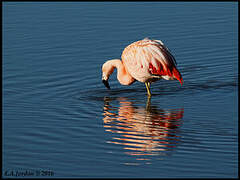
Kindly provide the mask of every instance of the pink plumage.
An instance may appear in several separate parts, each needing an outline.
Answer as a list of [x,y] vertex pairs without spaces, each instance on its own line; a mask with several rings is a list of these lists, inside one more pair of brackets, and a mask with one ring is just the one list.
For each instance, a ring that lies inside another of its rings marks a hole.
[[139,81],[144,82],[150,80],[159,76],[159,78],[170,79],[177,79],[182,85],[183,81],[180,73],[176,67],[176,63],[175,59],[168,49],[161,41],[157,40],[152,40],[145,38],[146,39],[135,42],[131,44],[125,48],[122,54],[122,60],[125,66],[128,71],[133,77]]

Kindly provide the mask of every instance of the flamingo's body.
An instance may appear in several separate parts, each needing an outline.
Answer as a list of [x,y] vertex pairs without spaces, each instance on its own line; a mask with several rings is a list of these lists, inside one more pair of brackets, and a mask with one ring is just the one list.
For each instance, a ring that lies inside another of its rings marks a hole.
[[183,81],[180,73],[176,67],[176,63],[175,59],[166,46],[159,40],[151,40],[145,37],[145,39],[135,42],[131,44],[125,48],[122,54],[122,61],[117,59],[107,61],[103,64],[102,69],[102,79],[104,84],[110,89],[110,87],[108,83],[108,79],[116,67],[118,71],[117,73],[117,77],[119,81],[122,85],[128,85],[132,84],[136,80],[142,82],[146,84],[147,91],[149,96],[151,96],[150,87],[150,83],[157,80],[163,78],[167,80],[172,80],[176,79],[182,84]]

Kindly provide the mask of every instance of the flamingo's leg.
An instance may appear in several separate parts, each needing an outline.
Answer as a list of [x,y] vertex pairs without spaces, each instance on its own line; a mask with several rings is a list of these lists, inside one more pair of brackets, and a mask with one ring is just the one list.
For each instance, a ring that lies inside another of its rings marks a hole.
[[150,84],[150,82],[145,82],[146,87],[147,91],[149,97],[151,97]]
[[151,96],[148,96],[147,99],[146,108],[147,112],[151,112]]

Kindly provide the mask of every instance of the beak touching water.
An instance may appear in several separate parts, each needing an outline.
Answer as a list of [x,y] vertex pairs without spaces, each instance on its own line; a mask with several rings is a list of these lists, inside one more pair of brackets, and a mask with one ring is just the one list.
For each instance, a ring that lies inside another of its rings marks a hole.
[[102,80],[103,83],[109,90],[110,88],[109,84],[107,80]]

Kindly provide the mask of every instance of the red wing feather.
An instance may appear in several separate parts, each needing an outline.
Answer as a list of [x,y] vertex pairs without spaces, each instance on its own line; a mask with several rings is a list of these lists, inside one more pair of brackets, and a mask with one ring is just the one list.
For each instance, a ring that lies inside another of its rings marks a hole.
[[150,62],[149,64],[149,72],[154,75],[164,76],[168,76],[176,78],[181,84],[181,85],[183,84],[183,80],[181,75],[179,71],[175,68],[177,67],[167,68],[166,71],[160,63],[158,63],[158,69],[156,69]]
[[[154,54],[159,54],[161,55],[161,58],[159,58],[159,55],[157,56],[155,55],[153,59],[152,57],[150,64],[149,62],[149,71],[151,74],[163,76],[168,76],[177,79],[181,84],[181,86],[183,82],[182,77],[179,71],[177,70],[176,65],[176,61],[172,54],[169,51],[162,43],[157,44],[159,45],[154,45],[155,46],[153,49],[153,44],[150,48],[149,47],[150,51],[149,53],[152,53],[153,56],[153,52],[154,50]],[[153,62],[155,65],[155,66],[151,63]],[[156,46],[157,48],[158,51],[156,51]]]

